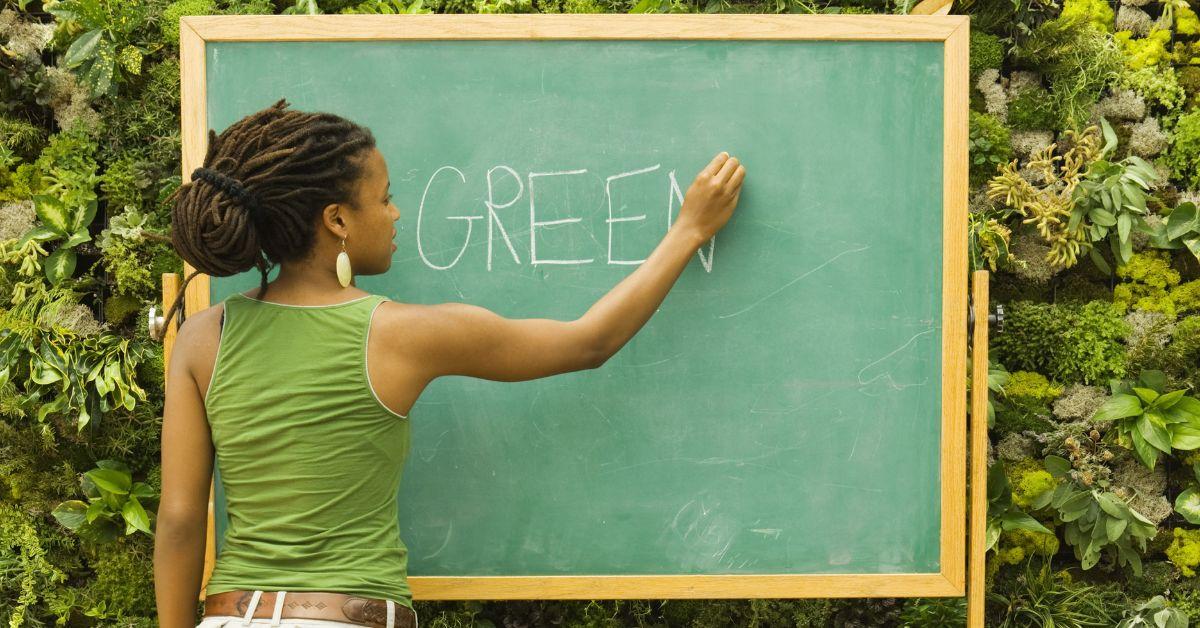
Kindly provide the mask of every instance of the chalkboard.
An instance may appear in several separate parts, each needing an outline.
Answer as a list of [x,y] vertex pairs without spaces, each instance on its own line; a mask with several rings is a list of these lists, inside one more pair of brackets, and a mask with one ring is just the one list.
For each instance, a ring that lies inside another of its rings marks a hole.
[[[648,324],[601,368],[516,384],[448,376],[431,382],[410,413],[414,439],[398,502],[412,585],[417,598],[837,596],[962,594],[965,378],[965,16],[686,16],[640,16],[519,16],[443,16],[277,20],[189,18],[204,74],[192,77],[190,153],[202,159],[204,128],[217,130],[286,96],[294,109],[333,111],[371,128],[388,163],[394,202],[401,212],[392,269],[385,275],[356,277],[358,287],[409,303],[468,302],[510,317],[574,319],[636,267],[666,233],[695,174],[721,149],[739,157],[748,171],[739,206],[729,224],[699,251]],[[259,284],[257,271],[210,280],[211,303]],[[226,524],[218,479],[217,538]]]

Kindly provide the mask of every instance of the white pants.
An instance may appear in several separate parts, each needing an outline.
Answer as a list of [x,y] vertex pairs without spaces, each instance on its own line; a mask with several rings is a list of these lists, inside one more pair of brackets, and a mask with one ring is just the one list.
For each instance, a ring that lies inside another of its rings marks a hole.
[[[222,615],[205,617],[195,628],[236,628],[244,626],[278,626],[292,628],[362,628],[363,624],[318,619],[282,617],[281,614],[287,591],[280,591],[276,597],[276,602],[272,618],[253,617],[263,590],[255,590],[245,616],[236,616]],[[394,628],[394,620],[397,604],[392,600],[386,599],[388,619],[386,628]],[[419,628],[418,621],[415,627]]]

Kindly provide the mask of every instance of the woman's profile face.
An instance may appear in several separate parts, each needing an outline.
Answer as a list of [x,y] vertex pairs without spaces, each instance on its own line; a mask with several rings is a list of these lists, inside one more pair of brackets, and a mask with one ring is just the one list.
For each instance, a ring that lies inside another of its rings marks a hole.
[[348,226],[349,233],[346,238],[346,249],[350,256],[354,275],[383,274],[389,269],[396,246],[394,242],[396,233],[395,222],[400,216],[399,210],[392,204],[386,163],[381,152],[375,147],[367,152],[364,164],[364,174],[358,190],[357,211],[351,213],[352,221]]

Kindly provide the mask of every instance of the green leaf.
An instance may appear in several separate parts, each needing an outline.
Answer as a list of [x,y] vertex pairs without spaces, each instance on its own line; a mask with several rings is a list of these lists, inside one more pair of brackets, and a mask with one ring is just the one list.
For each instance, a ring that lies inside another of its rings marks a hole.
[[1185,247],[1191,252],[1198,262],[1200,262],[1200,233],[1196,237],[1184,237],[1182,241]]
[[86,518],[89,523],[95,522],[97,519],[102,517],[107,518],[108,512],[105,507],[105,502],[102,500],[97,500],[90,504],[86,512]]
[[85,232],[87,228],[95,218],[97,211],[97,199],[93,198],[88,203],[81,211],[76,211],[72,213],[72,221],[68,229],[77,235],[81,230]]
[[63,237],[69,236],[71,232],[70,225],[70,212],[64,203],[56,197],[42,194],[36,194],[32,196],[35,204],[35,211],[37,216],[46,227]]
[[91,241],[92,238],[88,230],[85,228],[72,234],[68,240],[62,244],[62,248],[72,247],[81,243]]
[[1048,472],[1055,478],[1060,478],[1066,475],[1072,467],[1072,464],[1065,458],[1055,455],[1049,455],[1044,459],[1044,464]]
[[985,551],[992,549],[1000,537],[1002,532],[1002,528],[998,519],[994,520],[989,520],[987,524],[985,540]]
[[1097,495],[1097,501],[1103,511],[1112,517],[1119,518],[1124,518],[1128,516],[1128,509],[1126,505],[1112,494],[1102,492]]
[[152,536],[153,534],[149,527],[149,519],[145,510],[135,497],[127,500],[123,506],[122,513],[127,523],[126,534],[130,534],[134,530],[140,530]]
[[1073,208],[1071,212],[1071,216],[1068,223],[1068,232],[1074,232],[1076,229],[1085,212],[1084,206],[1081,202]]
[[[1132,201],[1132,203],[1140,206],[1144,210],[1144,196],[1142,193],[1142,188],[1125,181],[1121,181],[1120,186],[1123,196],[1126,201]],[[1130,205],[1127,202],[1126,206]]]
[[1137,396],[1141,399],[1143,403],[1148,405],[1153,403],[1159,396],[1158,392],[1149,388],[1137,387],[1133,387],[1133,390]]
[[65,395],[60,395],[50,402],[44,404],[38,409],[37,418],[40,423],[45,423],[47,416],[52,413],[64,411],[69,403],[69,398]]
[[1107,518],[1105,522],[1106,539],[1111,542],[1119,538],[1124,531],[1127,525],[1126,519],[1114,518]]
[[78,65],[93,55],[102,39],[104,31],[98,28],[87,32],[75,39],[64,55],[63,60],[65,64],[68,68]]
[[1128,239],[1131,226],[1131,219],[1129,213],[1122,212],[1117,219],[1118,237],[1123,240]]
[[131,487],[131,478],[129,473],[111,469],[94,469],[85,473],[95,484],[103,490],[113,493],[123,495],[128,493]]
[[1140,373],[1138,380],[1144,387],[1152,389],[1157,393],[1161,391],[1166,386],[1166,375],[1162,370],[1154,369],[1147,369]]
[[129,466],[119,460],[109,459],[103,459],[96,462],[96,466],[100,468],[119,471],[131,475],[131,470]]
[[1046,533],[1051,533],[1051,531],[1038,521],[1029,515],[1021,511],[1013,509],[1007,512],[1000,518],[1004,529],[1008,530],[1015,529],[1022,529]]
[[157,493],[151,486],[143,482],[138,482],[134,484],[130,493],[131,497],[157,499]]
[[1146,441],[1140,429],[1134,429],[1129,432],[1134,445],[1134,451],[1137,456],[1148,468],[1153,469],[1160,451]]
[[1107,400],[1097,411],[1092,418],[1097,421],[1118,419],[1142,414],[1143,410],[1140,400],[1136,397],[1132,395],[1122,394],[1117,394]]
[[1168,409],[1177,403],[1180,398],[1182,398],[1187,391],[1186,389],[1181,389],[1164,394],[1158,397],[1153,404],[1156,409]]
[[49,13],[58,17],[60,21],[64,22],[73,21],[78,21],[78,3],[74,0],[63,0],[63,1],[51,3],[44,3],[44,10]]
[[1164,422],[1170,424],[1186,423],[1189,424],[1197,421],[1197,417],[1193,417],[1190,413],[1178,409],[1178,402],[1167,409],[1155,409],[1155,412],[1161,414]]
[[88,506],[84,502],[77,500],[68,500],[55,507],[52,514],[59,523],[71,530],[76,530],[82,525],[86,523],[86,513]]
[[[1107,227],[1112,226],[1116,224],[1116,217],[1109,210],[1095,206],[1090,213],[1093,222],[1099,225]],[[1110,207],[1109,203],[1109,199],[1107,195],[1102,195],[1106,207]]]
[[989,502],[993,502],[997,501],[1010,492],[1010,487],[1004,469],[1003,462],[998,460],[996,463],[992,464],[988,471],[987,486],[987,497]]
[[1082,492],[1065,501],[1060,509],[1060,518],[1064,521],[1073,521],[1083,516],[1089,509],[1092,501],[1091,494]]
[[1051,504],[1055,509],[1061,509],[1064,503],[1074,495],[1076,494],[1072,489],[1070,483],[1060,483],[1055,490],[1052,497]]
[[76,264],[76,253],[74,249],[62,247],[57,249],[47,257],[44,263],[44,271],[45,275],[52,285],[56,285],[65,279],[69,278],[74,272]]
[[[1089,247],[1089,257],[1100,271],[1111,276],[1113,271],[1107,262],[1095,247]],[[1200,252],[1196,255],[1200,260]]]
[[1196,449],[1200,446],[1200,427],[1192,424],[1174,424],[1171,428],[1171,449],[1188,451]]
[[1100,118],[1103,131],[1103,135],[1106,141],[1101,151],[1101,155],[1106,155],[1114,149],[1115,149],[1118,143],[1118,139],[1115,132],[1103,116]]
[[1129,512],[1134,518],[1139,521],[1147,527],[1152,537],[1156,529],[1155,524],[1148,519],[1134,508],[1130,507]]
[[1173,240],[1180,237],[1189,232],[1195,230],[1200,229],[1200,221],[1197,220],[1198,216],[1197,207],[1194,203],[1186,202],[1179,205],[1173,209],[1166,219],[1166,229],[1168,238]]
[[64,236],[46,225],[37,225],[32,228],[23,234],[18,241],[17,248],[23,247],[28,241],[33,240],[40,242],[50,241]]
[[1187,521],[1193,524],[1200,524],[1200,489],[1196,486],[1191,486],[1177,496],[1174,507],[1176,512],[1180,513]]
[[1029,508],[1032,510],[1039,510],[1051,504],[1052,501],[1055,494],[1054,490],[1046,489],[1048,490],[1043,491],[1031,500]]
[[1184,396],[1177,401],[1169,410],[1175,412],[1182,412],[1187,414],[1197,420],[1200,420],[1200,399],[1188,396]]

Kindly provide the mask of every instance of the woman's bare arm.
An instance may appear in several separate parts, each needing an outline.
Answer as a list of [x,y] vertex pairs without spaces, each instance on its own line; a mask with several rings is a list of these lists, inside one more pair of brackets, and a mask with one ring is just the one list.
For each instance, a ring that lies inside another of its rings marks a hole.
[[721,152],[700,172],[688,190],[677,221],[649,257],[579,318],[571,321],[547,319],[508,319],[482,307],[460,303],[445,303],[431,306],[419,324],[406,326],[413,353],[421,356],[420,365],[428,381],[442,375],[463,375],[498,381],[523,381],[600,366],[626,344],[655,312],[698,248],[724,226],[736,206],[745,172],[738,160]]
[[191,358],[202,355],[213,355],[212,341],[217,336],[200,327],[215,327],[221,307],[214,307],[190,317],[181,327],[174,344],[170,362],[163,417],[161,453],[162,465],[162,492],[155,525],[153,572],[159,624],[162,628],[194,628],[203,573],[206,544],[208,505],[213,468],[214,450],[202,394],[190,367]]

